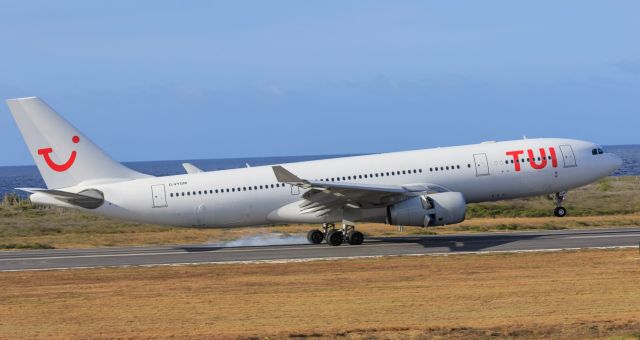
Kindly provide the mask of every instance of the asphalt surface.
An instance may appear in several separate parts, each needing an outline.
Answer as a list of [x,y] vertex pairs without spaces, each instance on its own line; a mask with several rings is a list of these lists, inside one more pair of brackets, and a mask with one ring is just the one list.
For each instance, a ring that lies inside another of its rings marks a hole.
[[363,245],[357,246],[345,245],[334,247],[323,244],[318,245],[304,244],[246,247],[228,247],[202,244],[194,245],[57,250],[11,251],[0,252],[0,271],[14,271],[129,266],[174,265],[185,264],[293,260],[298,260],[408,255],[512,251],[530,251],[543,250],[639,246],[640,238],[640,228],[620,228],[618,229],[571,230],[536,232],[502,233],[494,233],[436,236],[368,238]]

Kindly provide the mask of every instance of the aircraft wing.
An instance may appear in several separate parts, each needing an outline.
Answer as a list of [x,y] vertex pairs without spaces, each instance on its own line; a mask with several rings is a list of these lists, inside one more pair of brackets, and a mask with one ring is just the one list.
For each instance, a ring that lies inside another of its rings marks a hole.
[[308,190],[303,196],[304,200],[300,205],[301,213],[316,213],[322,216],[342,207],[363,208],[382,207],[405,200],[410,197],[426,193],[445,192],[449,190],[441,186],[433,184],[389,185],[337,182],[313,181],[300,178],[281,166],[273,166],[272,168],[276,177],[279,182],[298,186]]

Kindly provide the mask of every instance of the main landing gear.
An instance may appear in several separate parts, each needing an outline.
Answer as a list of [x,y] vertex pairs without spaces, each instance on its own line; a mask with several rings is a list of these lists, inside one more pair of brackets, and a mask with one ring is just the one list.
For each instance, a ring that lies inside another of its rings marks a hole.
[[364,235],[360,232],[355,230],[355,226],[344,223],[342,229],[337,229],[333,223],[325,223],[323,226],[323,230],[312,230],[308,232],[307,237],[308,241],[313,244],[319,244],[326,240],[327,244],[334,246],[340,246],[344,241],[352,245],[359,245],[363,243],[364,239]]
[[567,212],[566,208],[562,207],[562,202],[566,199],[567,193],[566,191],[562,191],[564,192],[559,192],[554,195],[554,200],[557,206],[554,210],[554,215],[557,217],[565,217],[567,213]]

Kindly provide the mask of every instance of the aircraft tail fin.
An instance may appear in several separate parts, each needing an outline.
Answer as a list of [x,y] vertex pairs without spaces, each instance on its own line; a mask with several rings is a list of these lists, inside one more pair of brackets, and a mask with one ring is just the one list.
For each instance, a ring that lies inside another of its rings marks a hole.
[[8,99],[7,103],[43,179],[49,189],[53,189],[69,187],[84,183],[107,183],[141,178],[150,176],[130,169],[114,160],[88,138],[57,113],[43,101],[35,96],[26,98]]

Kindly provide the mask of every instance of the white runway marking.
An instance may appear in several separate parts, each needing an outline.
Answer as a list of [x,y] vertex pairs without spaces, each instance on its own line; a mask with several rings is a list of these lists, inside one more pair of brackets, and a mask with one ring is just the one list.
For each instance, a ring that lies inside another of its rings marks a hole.
[[624,234],[604,235],[600,235],[580,236],[576,236],[566,237],[564,238],[573,239],[579,239],[598,238],[605,238],[624,237],[636,237],[640,236],[640,234],[636,233],[634,234]]

